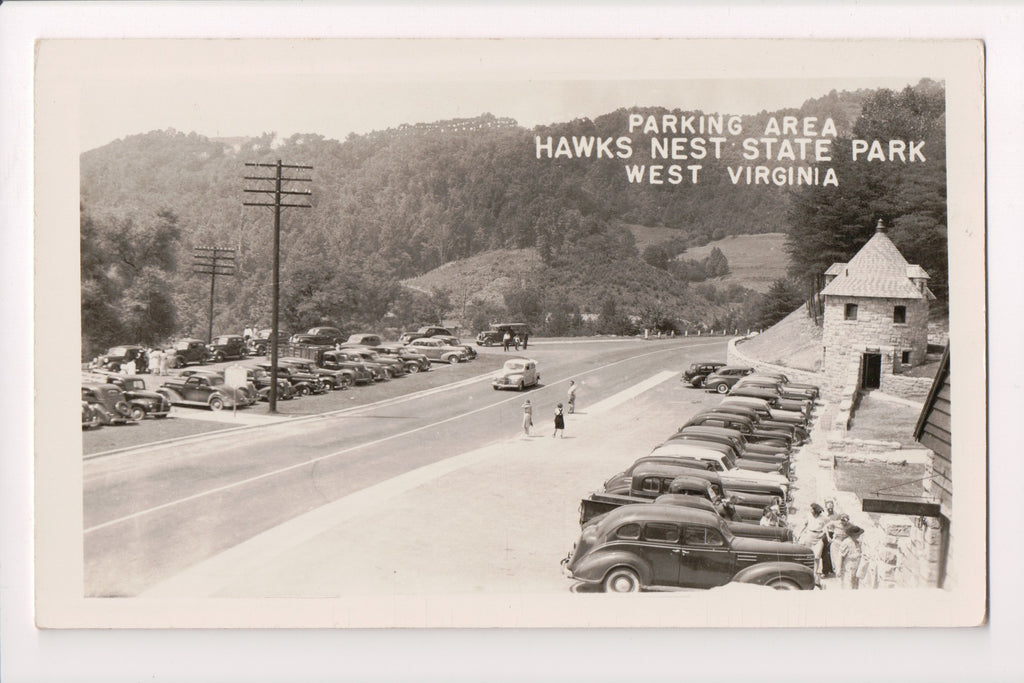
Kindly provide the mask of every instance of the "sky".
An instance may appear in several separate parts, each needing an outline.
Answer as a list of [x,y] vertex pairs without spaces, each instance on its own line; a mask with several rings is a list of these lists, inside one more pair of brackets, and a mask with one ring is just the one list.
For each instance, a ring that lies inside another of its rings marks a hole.
[[[928,73],[788,77],[786,68],[778,68],[762,78],[700,77],[703,69],[663,59],[652,65],[632,53],[623,57],[614,43],[594,53],[594,40],[576,47],[523,41],[208,41],[125,40],[119,41],[72,41],[75,64],[88,64],[74,75],[79,85],[79,141],[82,152],[125,136],[168,128],[212,137],[255,136],[272,131],[282,138],[297,133],[314,133],[341,140],[351,133],[361,134],[400,125],[490,114],[512,118],[525,127],[602,115],[624,106],[661,106],[727,114],[741,114],[799,106],[806,100],[836,90],[883,87],[898,89],[915,83]],[[647,41],[647,52],[657,58],[667,49],[662,41]],[[671,58],[688,51],[671,50]]]

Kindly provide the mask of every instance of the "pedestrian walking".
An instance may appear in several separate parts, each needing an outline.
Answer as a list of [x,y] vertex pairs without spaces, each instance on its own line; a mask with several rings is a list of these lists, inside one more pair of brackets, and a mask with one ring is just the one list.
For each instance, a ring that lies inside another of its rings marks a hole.
[[567,395],[567,399],[568,413],[574,413],[576,396],[577,388],[574,380],[570,380]]
[[842,588],[847,589],[857,589],[859,585],[859,573],[861,562],[862,552],[860,539],[865,530],[856,525],[849,525],[846,530],[847,537],[842,542],[840,551],[842,572]]
[[554,415],[554,426],[553,439],[556,435],[564,439],[564,425],[563,404],[561,403],[557,403]]
[[532,416],[533,407],[529,399],[524,401],[521,407],[523,410],[523,420],[522,424],[525,437],[530,437],[530,429],[533,425]]
[[521,338],[519,334],[517,334],[513,337],[513,341],[516,352],[517,351],[519,350],[521,343]]
[[167,375],[173,353],[173,349],[164,349],[164,350],[160,358],[160,375],[165,376]]
[[528,344],[529,334],[524,334],[522,338],[523,344],[523,351],[527,350],[528,346]]
[[511,333],[506,330],[503,336],[503,349],[506,353],[508,351],[512,340]]

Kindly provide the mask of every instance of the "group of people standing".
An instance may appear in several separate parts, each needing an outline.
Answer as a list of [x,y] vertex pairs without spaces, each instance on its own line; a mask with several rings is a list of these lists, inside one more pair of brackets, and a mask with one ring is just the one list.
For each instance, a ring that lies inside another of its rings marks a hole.
[[848,589],[857,589],[861,573],[861,560],[862,556],[861,539],[864,529],[850,522],[850,516],[835,509],[835,500],[828,499],[823,507],[817,503],[811,504],[811,514],[796,537],[798,543],[810,547],[814,551],[816,573],[822,578],[833,576],[840,578],[842,587]]
[[510,331],[506,330],[502,339],[503,349],[506,353],[512,345],[517,352],[522,345],[523,350],[527,350],[528,344],[529,334],[517,334],[513,335]]
[[[564,417],[566,410],[562,403],[557,403],[554,412],[554,429],[552,437],[564,438],[565,421]],[[530,400],[527,398],[521,406],[523,413],[523,418],[522,425],[524,437],[530,437],[530,429],[533,425],[533,406]],[[567,395],[568,413],[574,413],[577,387],[574,380],[570,380]]]

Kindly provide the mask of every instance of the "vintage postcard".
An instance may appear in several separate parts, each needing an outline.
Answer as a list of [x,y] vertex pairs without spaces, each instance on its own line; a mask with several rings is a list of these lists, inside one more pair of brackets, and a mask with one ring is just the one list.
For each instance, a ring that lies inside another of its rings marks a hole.
[[41,39],[35,69],[35,412],[35,529],[35,619],[41,628],[294,628],[978,626],[987,620],[984,44],[968,40],[894,41],[532,39],[110,40]]

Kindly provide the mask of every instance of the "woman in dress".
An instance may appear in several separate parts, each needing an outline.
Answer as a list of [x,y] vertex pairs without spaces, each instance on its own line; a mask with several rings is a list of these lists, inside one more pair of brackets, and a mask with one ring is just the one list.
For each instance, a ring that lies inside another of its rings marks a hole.
[[524,401],[521,407],[523,410],[523,420],[522,424],[524,433],[524,436],[530,436],[530,427],[533,425],[532,420],[532,405],[529,399]]

